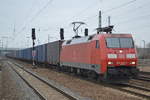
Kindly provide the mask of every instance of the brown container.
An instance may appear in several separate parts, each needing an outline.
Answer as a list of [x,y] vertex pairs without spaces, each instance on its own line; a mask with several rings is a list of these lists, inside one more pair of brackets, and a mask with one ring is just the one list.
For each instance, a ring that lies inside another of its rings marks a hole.
[[60,41],[55,41],[47,44],[47,51],[46,49],[47,55],[47,63],[55,65],[59,65],[60,61],[60,56],[61,46],[63,42],[64,41],[58,40]]

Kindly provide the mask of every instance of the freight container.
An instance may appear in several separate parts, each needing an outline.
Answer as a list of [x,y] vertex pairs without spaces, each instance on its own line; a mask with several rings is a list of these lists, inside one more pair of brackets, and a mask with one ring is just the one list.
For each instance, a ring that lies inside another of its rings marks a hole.
[[13,56],[11,56],[15,58],[17,54],[17,51],[15,49],[13,52]]
[[20,49],[18,52],[19,57],[18,57],[20,60],[23,56],[22,55],[22,51]]
[[25,57],[25,50],[23,50],[25,49],[21,50],[22,57],[21,57],[24,61]]
[[23,59],[23,50],[21,50],[19,51],[20,57],[20,59]]
[[28,52],[29,56],[28,54],[28,60],[32,60],[32,48],[29,48]]
[[32,58],[31,52],[31,48],[26,48],[28,49],[24,49],[16,51],[16,58],[18,58],[24,60],[31,60]]
[[24,59],[27,60],[31,60],[32,58],[32,53],[31,55],[32,50],[31,52],[32,49],[30,48],[28,48],[24,50]]
[[36,48],[37,52],[36,50],[37,53],[35,54],[39,55],[37,57],[37,61],[41,63],[44,63],[46,60],[46,44],[42,44],[44,45],[40,45],[36,47],[37,49]]
[[47,59],[46,57],[47,61],[45,61],[49,64],[59,65],[60,59],[60,54],[61,46],[63,41],[59,40],[59,41],[52,42],[47,44],[47,51],[46,49],[47,55]]
[[17,50],[16,53],[16,58],[19,58],[19,50]]
[[[38,46],[36,46],[35,49],[35,53],[34,56],[35,54],[34,59],[37,63],[38,61]],[[31,61],[33,58],[33,48],[31,48]]]
[[16,53],[16,58],[20,58],[19,54],[19,50],[17,50]]

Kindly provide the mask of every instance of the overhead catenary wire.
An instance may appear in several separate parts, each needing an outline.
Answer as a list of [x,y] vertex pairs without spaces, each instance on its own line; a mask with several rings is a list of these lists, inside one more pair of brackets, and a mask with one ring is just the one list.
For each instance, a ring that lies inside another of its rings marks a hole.
[[29,22],[24,25],[24,27],[18,32],[21,33],[24,29],[25,31],[26,26],[33,21],[40,15],[43,10],[47,8],[47,6],[53,2],[53,0],[49,0],[41,9],[39,9],[37,13],[31,18]]
[[[117,6],[109,9],[105,11],[102,11],[102,14],[106,14],[107,13],[115,10],[126,6],[131,4],[139,0],[132,0],[130,1],[129,1]],[[98,16],[98,14],[94,15],[93,15],[86,18],[81,21],[84,21],[91,20],[91,19],[99,17]],[[69,20],[73,19],[75,16],[74,16],[69,19]],[[87,9],[82,10],[84,11],[88,9],[88,7],[87,7]],[[69,27],[70,26],[66,26],[65,28]],[[81,10],[81,12],[82,12],[82,11]],[[79,14],[80,14],[80,13],[79,12]],[[77,16],[78,16],[78,15],[77,14]]]
[[[107,13],[115,10],[126,6],[135,2],[139,0],[132,0],[130,1],[129,1],[117,6],[109,9],[105,11],[102,11],[102,14],[106,14]],[[88,20],[86,19],[90,20],[94,18],[97,18],[98,14],[94,15],[88,17],[83,20],[84,21]],[[75,14],[77,15],[72,17],[68,20],[70,20],[75,17],[79,15],[81,13],[77,14]],[[85,11],[90,7],[87,7],[87,8],[83,10],[84,11]],[[140,7],[139,6],[139,8],[140,8]],[[81,12],[82,12],[82,11],[81,11]]]
[[106,13],[107,13],[120,8],[124,7],[137,1],[139,0],[132,0],[127,2],[126,2],[116,7],[114,7],[103,12]]
[[91,8],[96,7],[96,6],[98,3],[95,4],[95,2],[91,5],[89,5],[85,8],[79,12],[68,19],[68,20],[72,20],[74,18],[78,16],[78,17],[82,15],[81,14],[85,13],[89,8]]
[[[111,12],[115,10],[119,9],[128,5],[135,2],[135,1],[139,1],[137,0],[134,0],[127,2],[120,5],[116,7],[114,7],[105,11],[101,12],[104,14],[109,13],[107,12]],[[91,20],[93,18],[92,17],[95,18],[96,18],[98,17],[94,17],[93,16],[91,17],[91,18],[87,18],[85,19]],[[35,20],[36,19],[31,20],[33,19],[30,20],[31,22]],[[90,6],[86,7],[88,10],[89,8],[88,7]],[[84,9],[83,12],[87,10],[85,9]],[[75,16],[71,17],[74,18],[75,18]],[[79,13],[77,15],[81,13],[79,11]],[[23,29],[24,30],[26,27],[23,28]],[[37,13],[38,16],[41,12],[39,14]],[[97,14],[96,16],[98,16]],[[139,8],[140,8],[140,7],[139,6]],[[82,11],[81,12],[82,14]],[[35,16],[35,18],[36,18],[36,17]],[[70,17],[70,19],[71,19],[71,18]]]
[[[135,2],[139,0],[132,0],[130,1],[129,1],[117,6],[109,9],[105,11],[102,11],[102,14],[106,14],[107,13],[115,10],[126,6]],[[88,20],[86,19],[90,20],[94,18],[97,18],[98,14],[94,15],[93,15],[86,18],[83,20]]]
[[[134,17],[134,18],[129,19],[125,21],[119,22],[117,24],[114,25],[118,25],[118,24],[127,24],[127,23],[134,23],[134,22],[138,22],[143,20],[147,20],[147,18],[144,18],[144,17],[150,17],[150,14],[147,15],[142,15],[142,16]],[[142,25],[142,27],[141,27],[141,24],[136,24],[136,25],[134,24],[134,25],[132,25],[132,27],[128,27],[128,30],[129,28],[136,29],[136,30],[141,30],[142,29],[143,30],[144,28],[149,28],[149,25]],[[137,27],[136,25],[138,25]],[[125,26],[124,28],[126,28]],[[133,26],[134,28],[132,28]],[[138,21],[137,20],[138,20]],[[136,26],[136,27],[135,26]]]
[[[132,0],[127,2],[126,2],[122,4],[112,8],[102,12],[104,14],[105,14],[112,11],[122,8],[135,2],[139,0]],[[82,11],[77,14],[75,15],[77,15],[87,10],[88,9],[89,9],[90,6],[87,7],[87,8]],[[92,18],[98,18],[96,16],[99,16],[97,15],[95,16],[95,15],[91,17]],[[70,18],[70,20],[76,17],[77,16],[74,16]],[[89,20],[90,18],[86,18]],[[65,29],[67,27],[66,25]],[[139,8],[140,8],[140,7],[139,6]],[[68,26],[69,28],[69,25]]]
[[[21,26],[24,26],[25,21],[27,21],[29,19],[31,14],[30,14],[33,8],[33,4],[34,5],[36,0],[35,0],[31,3],[31,7],[29,8],[27,13],[23,22],[20,26],[23,28],[18,32],[14,31],[16,32],[14,33],[20,33],[21,30],[22,32],[25,28]],[[17,34],[13,34],[15,35]]]
[[136,21],[137,23],[137,19],[139,21],[138,19],[143,20],[148,20],[143,18],[144,17],[150,17],[150,14],[147,15],[137,16],[133,18],[131,18],[125,21],[121,21],[116,24],[120,24],[124,23],[122,24],[127,23],[131,23]]
[[47,8],[53,1],[54,0],[50,0],[40,9],[39,10],[31,19],[30,22],[34,21],[40,14],[43,10]]
[[[74,18],[81,16],[81,14],[85,13],[89,8],[97,7],[95,6],[99,4],[100,3],[96,3],[95,5],[95,2],[89,5],[85,8],[83,9],[79,12],[75,14],[63,22],[65,25],[67,20],[68,21],[69,21],[73,19]],[[68,25],[67,25],[63,28],[68,28],[70,26]]]
[[[133,9],[126,10],[129,12],[133,11],[132,14],[140,10],[142,9],[140,8],[143,8],[148,7],[146,6],[150,4],[149,3],[143,4]],[[124,12],[120,12],[122,13],[117,13],[117,16],[115,13],[115,16],[113,14],[113,17],[117,17],[118,15],[120,17],[121,16],[125,17],[124,13],[125,14]]]
[[[138,23],[145,20],[145,21],[148,20],[149,16],[150,18],[150,14],[142,15],[139,14],[139,16],[129,17],[128,20],[126,16],[125,20],[117,22],[115,22],[115,25],[126,24],[130,23],[134,23],[134,22]],[[148,5],[150,3],[146,3],[146,4],[138,6],[137,8],[136,6],[136,10],[134,9],[132,9],[128,12],[130,12],[134,10],[135,11],[131,13],[133,14],[134,13],[137,11],[139,11],[139,8],[141,11],[141,8],[145,8],[147,4]],[[144,24],[143,26],[142,24],[142,29],[145,28]],[[141,29],[141,27],[141,26],[137,27],[136,28]],[[116,19],[120,19],[120,15],[119,17]],[[148,27],[148,25],[145,26]],[[138,25],[140,25],[139,23]],[[135,26],[134,24],[133,26]],[[124,17],[125,17],[125,16],[124,15]],[[130,26],[130,28],[131,28],[131,27]],[[139,27],[140,27],[140,28],[139,28]]]
[[16,37],[23,31],[25,30],[27,25],[32,22],[40,15],[42,11],[48,7],[53,1],[54,0],[50,0],[40,9],[39,9],[33,17],[31,17],[30,21],[25,24],[21,29],[21,30],[16,33],[18,33],[17,36],[14,37]]
[[[109,9],[105,11],[102,11],[102,14],[105,14],[112,11],[119,9],[131,4],[136,2],[137,1],[139,0],[132,0],[127,2],[126,2],[119,5],[115,7]],[[95,15],[93,15],[86,18],[82,20],[85,21],[87,21],[88,19],[88,21],[94,18],[97,18],[98,16],[98,14]]]
[[[126,6],[130,4],[135,2],[136,1],[138,0],[132,0],[127,2],[126,2],[116,7],[114,7],[105,11],[102,11],[102,14],[107,13],[112,11]],[[96,5],[99,3],[95,4],[95,3],[91,5],[90,5],[78,13],[69,18],[68,21],[69,21],[78,16],[79,17],[82,13],[86,12],[89,8],[93,7],[97,7],[92,5]],[[94,18],[98,18],[95,16],[98,16],[98,14],[94,15],[88,17],[83,20],[84,21],[88,20],[86,19],[90,20]],[[65,26],[65,28],[68,28],[70,26],[68,25]],[[102,0],[99,1],[102,2]],[[65,23],[66,24],[66,20]],[[48,29],[47,28],[47,30],[48,30]]]
[[[100,4],[98,3],[94,3],[96,2],[93,3],[89,5],[85,8],[71,17],[64,21],[64,24],[66,24],[66,20],[67,21],[73,20],[72,19],[80,16],[84,13],[90,8],[96,7],[96,5]],[[62,28],[67,28],[71,26],[69,25],[65,25],[66,26]],[[45,30],[44,28],[44,31],[48,31],[49,29],[50,28],[46,28]],[[100,2],[101,4],[103,0],[99,0]]]

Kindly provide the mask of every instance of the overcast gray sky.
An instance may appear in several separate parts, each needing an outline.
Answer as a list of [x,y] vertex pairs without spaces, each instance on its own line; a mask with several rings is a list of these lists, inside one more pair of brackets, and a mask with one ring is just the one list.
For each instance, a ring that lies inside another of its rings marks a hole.
[[[150,8],[149,3],[150,5],[150,0],[0,0],[0,40],[4,42],[5,46],[8,42],[8,47],[13,47],[18,48],[22,47],[27,47],[31,46],[32,41],[31,40],[31,28],[34,27],[36,28],[36,33],[37,37],[36,44],[42,44],[48,42],[48,34],[50,38],[50,41],[58,40],[59,38],[59,28],[64,26],[65,30],[65,39],[67,39],[71,38],[74,34],[72,30],[72,26],[70,24],[71,22],[76,21],[83,21],[87,24],[82,28],[88,27],[90,31],[89,35],[90,34],[94,34],[96,32],[95,29],[98,25],[98,11],[101,9],[103,13],[102,15],[103,17],[103,26],[107,26],[107,16],[111,16],[111,23],[114,25],[115,33],[129,33],[133,34],[134,39],[137,45],[142,46],[143,46],[142,40],[146,40],[146,43],[150,42],[149,37],[150,39],[150,33],[149,35],[150,27]],[[0,46],[2,46],[2,43],[0,43]],[[9,37],[8,39],[5,37]],[[84,34],[79,34],[82,35]]]

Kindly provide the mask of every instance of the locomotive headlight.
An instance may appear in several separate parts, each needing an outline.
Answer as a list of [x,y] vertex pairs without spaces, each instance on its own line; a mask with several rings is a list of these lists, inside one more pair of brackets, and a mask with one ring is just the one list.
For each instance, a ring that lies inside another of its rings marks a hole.
[[109,65],[113,64],[113,62],[109,61],[108,64]]
[[108,54],[108,56],[107,54],[108,58],[117,58],[117,54]]
[[134,54],[128,54],[127,53],[126,58],[136,58],[136,55]]
[[135,62],[131,62],[131,64],[135,65],[136,63]]

